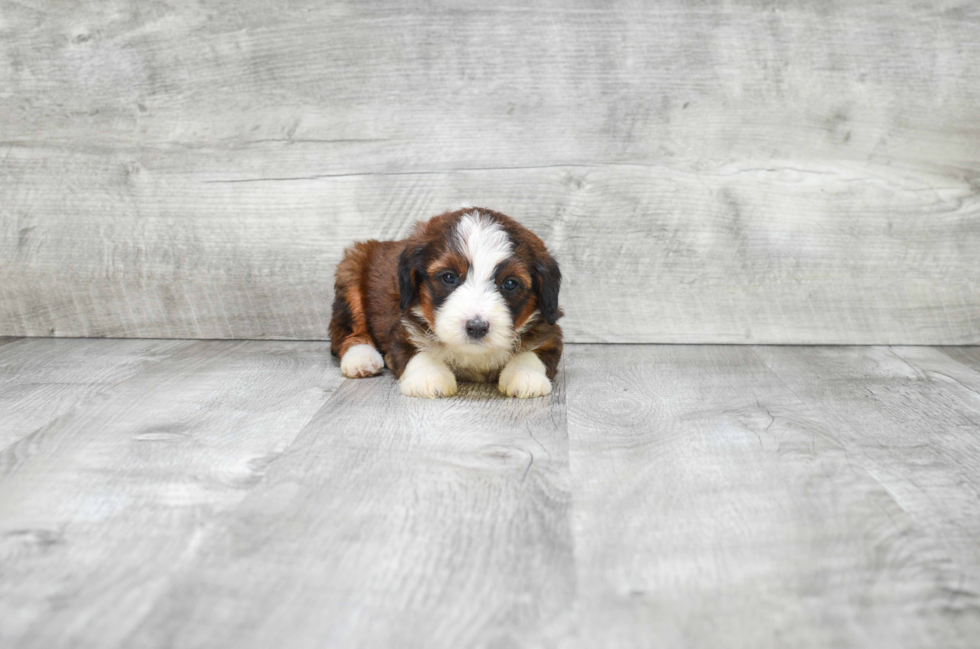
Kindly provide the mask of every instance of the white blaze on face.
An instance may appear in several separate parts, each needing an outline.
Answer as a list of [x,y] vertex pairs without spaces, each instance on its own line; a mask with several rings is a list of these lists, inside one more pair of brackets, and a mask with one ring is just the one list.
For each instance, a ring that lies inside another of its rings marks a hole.
[[[453,291],[436,313],[435,333],[442,342],[465,351],[480,352],[492,348],[508,348],[512,345],[514,334],[511,316],[507,305],[497,289],[494,273],[497,266],[512,255],[512,245],[505,231],[497,223],[474,212],[462,217],[456,227],[455,234],[459,246],[470,264],[464,282]],[[472,319],[482,319],[490,324],[489,332],[484,340],[475,343],[468,338],[466,331],[466,322]]]

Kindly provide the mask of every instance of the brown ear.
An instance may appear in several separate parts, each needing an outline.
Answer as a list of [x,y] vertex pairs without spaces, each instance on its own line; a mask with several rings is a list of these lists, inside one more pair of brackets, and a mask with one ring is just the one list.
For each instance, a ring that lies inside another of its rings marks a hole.
[[399,305],[402,313],[406,313],[413,304],[417,301],[419,284],[424,268],[424,248],[420,245],[409,242],[399,256],[398,271],[398,281],[400,297]]
[[545,251],[536,261],[534,267],[534,288],[537,295],[540,312],[549,325],[554,325],[559,317],[558,297],[561,283],[561,273],[558,263]]

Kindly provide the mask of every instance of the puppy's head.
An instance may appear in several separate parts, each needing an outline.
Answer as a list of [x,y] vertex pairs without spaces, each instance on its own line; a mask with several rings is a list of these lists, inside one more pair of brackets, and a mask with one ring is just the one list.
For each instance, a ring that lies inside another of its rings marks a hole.
[[464,352],[478,352],[512,347],[520,333],[539,319],[553,325],[561,314],[557,303],[561,277],[559,267],[538,237],[509,217],[491,210],[468,208],[436,217],[416,227],[399,259],[400,305],[403,313],[413,310],[427,321],[431,330],[442,343]]

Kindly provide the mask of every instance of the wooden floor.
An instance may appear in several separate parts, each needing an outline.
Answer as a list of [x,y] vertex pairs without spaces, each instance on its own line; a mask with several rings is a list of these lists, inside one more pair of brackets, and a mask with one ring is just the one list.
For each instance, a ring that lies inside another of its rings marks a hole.
[[343,380],[325,342],[1,339],[0,349],[0,646],[7,647],[621,647],[975,647],[980,637],[980,348],[570,345],[551,398],[523,401],[501,398],[491,386],[465,386],[457,398],[429,402],[400,397],[390,376],[358,381]]

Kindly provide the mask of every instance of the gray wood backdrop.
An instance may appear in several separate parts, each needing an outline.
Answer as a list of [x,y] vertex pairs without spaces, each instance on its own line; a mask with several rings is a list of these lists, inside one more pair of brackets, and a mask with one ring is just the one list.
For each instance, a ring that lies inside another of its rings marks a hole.
[[355,239],[401,237],[412,225],[462,199],[509,213],[536,229],[563,263],[565,327],[571,341],[980,344],[980,2],[951,1],[623,2],[302,2],[218,1],[155,3],[105,0],[28,2],[1,0],[0,5],[0,335],[321,339],[327,336],[333,268],[344,246]]

